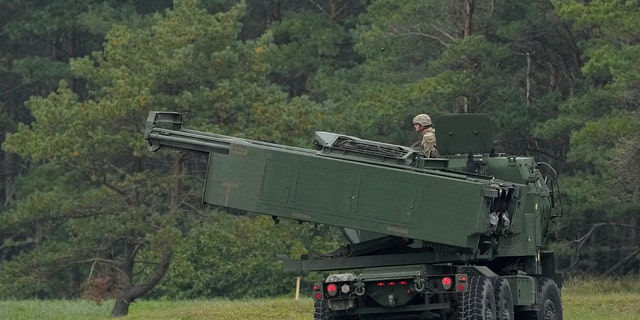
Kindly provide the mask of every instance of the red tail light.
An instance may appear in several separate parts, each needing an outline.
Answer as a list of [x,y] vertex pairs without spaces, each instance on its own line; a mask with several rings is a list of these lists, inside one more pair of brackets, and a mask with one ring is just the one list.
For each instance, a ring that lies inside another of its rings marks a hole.
[[322,299],[323,298],[323,294],[319,291],[321,290],[321,285],[318,284],[314,284],[313,287],[313,298],[318,301]]
[[445,278],[442,278],[441,282],[444,290],[448,290],[451,289],[453,282],[452,278],[448,277],[443,277]]
[[404,285],[408,285],[408,281],[406,280],[402,280],[400,281],[389,281],[385,282],[381,281],[380,282],[376,282],[376,286],[379,287],[391,286]]
[[338,288],[336,284],[332,283],[327,285],[327,292],[329,296],[335,296],[337,293]]
[[464,274],[460,275],[457,275],[456,278],[457,287],[456,288],[458,292],[462,292],[466,290],[467,288],[467,283],[468,279],[466,275]]

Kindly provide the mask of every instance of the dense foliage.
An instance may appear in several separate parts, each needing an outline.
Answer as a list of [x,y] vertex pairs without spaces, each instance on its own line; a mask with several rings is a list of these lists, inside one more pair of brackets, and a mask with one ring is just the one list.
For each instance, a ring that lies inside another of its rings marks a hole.
[[183,111],[191,128],[306,147],[314,130],[336,131],[381,141],[410,145],[416,138],[409,125],[413,114],[486,112],[495,120],[496,145],[501,152],[531,155],[554,166],[560,172],[565,215],[559,226],[557,247],[559,267],[567,273],[622,274],[639,273],[640,117],[637,112],[640,101],[640,3],[636,1],[537,0],[533,1],[458,0],[444,1],[383,0],[276,1],[184,0],[147,2],[130,0],[22,1],[0,0],[0,137],[3,141],[0,192],[0,298],[120,297],[125,305],[114,308],[114,315],[125,313],[130,301],[143,295],[172,298],[228,297],[232,298],[270,296],[290,292],[293,277],[283,274],[275,254],[284,253],[293,258],[308,251],[328,251],[339,244],[335,229],[285,223],[274,225],[269,219],[231,216],[199,205],[205,158],[172,153],[148,154],[141,132],[148,110]]

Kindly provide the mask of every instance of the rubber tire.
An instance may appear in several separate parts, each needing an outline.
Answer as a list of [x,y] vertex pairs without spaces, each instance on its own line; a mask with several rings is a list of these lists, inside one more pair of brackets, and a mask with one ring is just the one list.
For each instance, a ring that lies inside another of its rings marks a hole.
[[542,277],[538,279],[538,303],[537,310],[533,311],[529,310],[524,310],[515,314],[518,320],[563,320],[563,316],[560,291],[555,283],[556,282],[549,278]]
[[496,320],[515,320],[513,301],[512,291],[509,283],[507,279],[499,277],[491,278],[494,289],[494,293],[496,304]]
[[468,287],[466,291],[458,295],[458,301],[456,302],[455,311],[453,315],[453,319],[460,320],[496,320],[496,306],[493,286],[489,278],[483,276],[475,275],[470,278],[468,283]]
[[563,320],[563,314],[560,290],[554,280],[542,277],[538,280],[539,291],[538,320]]
[[328,305],[326,300],[320,300],[314,302],[314,320],[334,320],[333,316],[329,314],[329,310]]

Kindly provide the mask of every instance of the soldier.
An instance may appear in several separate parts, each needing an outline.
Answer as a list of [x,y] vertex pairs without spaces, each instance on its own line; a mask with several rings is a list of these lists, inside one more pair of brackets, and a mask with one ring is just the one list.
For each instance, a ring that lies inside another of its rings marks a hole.
[[436,144],[435,128],[432,126],[432,122],[430,116],[426,114],[417,114],[413,119],[413,126],[416,132],[422,136],[422,139],[420,143],[421,149],[422,154],[426,157],[440,157],[437,149]]

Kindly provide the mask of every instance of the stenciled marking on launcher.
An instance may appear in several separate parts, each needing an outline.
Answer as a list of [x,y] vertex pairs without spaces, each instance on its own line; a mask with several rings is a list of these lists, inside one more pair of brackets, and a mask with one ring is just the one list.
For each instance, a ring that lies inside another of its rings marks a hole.
[[407,229],[395,226],[388,226],[387,229],[387,231],[397,233],[404,234],[408,234],[409,232],[409,230]]
[[232,145],[230,148],[230,152],[235,155],[245,156],[248,154],[248,150],[246,148],[238,146]]
[[308,221],[312,219],[311,215],[303,213],[297,212],[293,212],[292,215],[293,218],[301,220],[306,220]]

